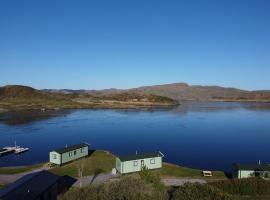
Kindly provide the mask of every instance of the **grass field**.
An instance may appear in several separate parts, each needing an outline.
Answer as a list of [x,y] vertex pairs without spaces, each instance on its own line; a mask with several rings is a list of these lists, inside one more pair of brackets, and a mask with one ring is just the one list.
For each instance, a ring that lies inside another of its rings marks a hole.
[[2,184],[0,184],[0,189],[4,187],[4,185]]
[[[87,176],[105,172],[110,172],[115,166],[115,156],[108,152],[100,150],[96,150],[89,156],[84,159],[84,171],[83,176]],[[203,178],[201,170],[184,167],[172,164],[167,163],[163,163],[163,168],[154,171],[162,177],[173,177],[178,178],[176,177],[191,178]],[[78,177],[77,161],[72,162],[60,167],[51,168],[50,171],[56,174],[61,175],[67,175],[73,177]],[[14,174],[26,172],[44,166],[44,163],[34,165],[22,167],[6,167],[0,168],[0,174]],[[209,178],[210,177],[204,178],[210,180],[223,179],[227,179],[224,173],[220,171],[215,171],[211,173],[213,173],[213,177]]]
[[34,169],[42,167],[45,164],[44,163],[33,165],[21,167],[4,167],[0,168],[0,174],[14,174],[21,173],[33,170]]
[[[115,156],[107,152],[103,151],[97,150],[92,155],[87,157],[84,162],[85,163],[84,172],[84,176],[92,175],[103,172],[110,172],[115,166]],[[176,165],[165,163],[163,163],[163,165],[162,169],[156,170],[154,171],[160,174],[160,176],[167,177],[174,177],[197,178],[203,178],[201,170],[183,167]],[[77,177],[78,171],[77,173],[76,161],[60,167],[56,167],[50,170],[50,171],[55,173],[59,175],[68,175],[73,177]],[[211,180],[212,179],[225,179],[226,177],[224,173],[220,171],[217,171],[213,172],[213,177],[207,179]]]
[[[96,174],[104,172],[108,172],[112,170],[115,166],[115,156],[108,152],[97,150],[92,155],[85,158],[84,161],[84,171],[83,176],[93,175]],[[60,167],[56,167],[50,170],[52,172],[59,175],[66,175],[74,177],[78,177],[78,170],[76,165],[76,161],[73,162]]]
[[195,178],[203,178],[211,180],[212,179],[226,179],[226,175],[221,171],[213,171],[212,174],[214,176],[210,177],[203,177],[202,174],[202,170],[194,169],[180,166],[172,164],[167,163],[163,163],[163,166],[161,170],[158,170],[161,176],[172,177],[176,177]]

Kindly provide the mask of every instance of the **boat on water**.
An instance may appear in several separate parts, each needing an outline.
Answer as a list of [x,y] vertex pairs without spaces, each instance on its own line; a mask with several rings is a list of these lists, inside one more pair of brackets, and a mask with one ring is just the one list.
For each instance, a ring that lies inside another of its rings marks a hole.
[[15,140],[15,145],[10,147],[5,147],[1,149],[0,150],[0,156],[6,155],[11,153],[20,154],[28,151],[31,149],[22,147],[16,145],[16,141]]
[[14,152],[15,151],[15,147],[5,147],[1,149],[0,150],[0,156],[6,155]]
[[25,148],[17,146],[14,152],[15,154],[19,154],[29,151],[29,148]]

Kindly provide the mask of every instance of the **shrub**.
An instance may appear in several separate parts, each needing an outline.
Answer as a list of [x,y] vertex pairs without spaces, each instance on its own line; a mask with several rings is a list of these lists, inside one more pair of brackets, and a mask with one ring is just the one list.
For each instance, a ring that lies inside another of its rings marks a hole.
[[161,180],[160,176],[156,173],[151,172],[153,171],[148,170],[146,166],[145,165],[139,173],[140,176],[143,181],[148,184],[152,184],[153,186],[154,187],[159,190],[164,190],[165,188],[165,187],[161,181]]
[[61,200],[153,200],[151,199],[160,200],[164,200],[168,199],[166,192],[159,191],[152,186],[151,184],[147,184],[142,180],[138,178],[130,177],[124,177],[120,180],[102,184],[98,186],[89,186],[79,189],[80,188],[73,189],[69,191],[59,198]]
[[175,190],[172,195],[172,199],[175,200],[236,200],[230,196],[231,195],[226,194],[222,191],[209,185],[203,184],[197,184],[199,183],[193,184],[188,183],[184,185]]
[[247,179],[237,179],[222,181],[211,183],[211,185],[216,187],[230,194],[241,195],[253,195],[251,196],[260,195],[270,195],[270,181],[267,181],[260,178],[249,178]]

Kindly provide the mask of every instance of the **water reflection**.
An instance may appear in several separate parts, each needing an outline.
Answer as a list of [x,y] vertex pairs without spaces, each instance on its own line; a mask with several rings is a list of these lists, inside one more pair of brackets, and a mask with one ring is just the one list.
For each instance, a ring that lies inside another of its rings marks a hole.
[[[117,113],[125,115],[129,115],[133,113],[136,114],[146,112],[152,113],[159,112],[167,112],[171,114],[181,115],[185,115],[190,112],[213,112],[225,110],[233,110],[242,109],[262,111],[266,111],[266,112],[270,110],[270,103],[249,103],[227,102],[181,102],[181,105],[177,106],[161,107],[152,107],[146,108],[148,107],[133,109],[135,108],[129,109],[84,109],[87,110],[94,111],[96,110],[101,111],[112,110]],[[47,120],[51,118],[60,117],[64,117],[74,112],[81,110],[82,109],[76,110],[60,109],[62,110],[48,110],[44,111],[38,110],[26,110],[16,111],[5,113],[0,114],[0,122],[1,122],[7,125],[16,125],[32,123],[36,121]],[[78,120],[83,120],[82,118]]]
[[69,110],[48,110],[44,111],[38,110],[22,110],[18,111],[14,111],[0,114],[0,122],[1,122],[7,125],[20,125],[25,124],[32,123],[36,121],[46,120],[52,118],[61,116],[65,116],[71,113],[73,111]]
[[247,103],[227,103],[213,102],[209,103],[201,102],[189,102],[173,108],[129,109],[90,109],[68,110],[39,112],[27,111],[11,113],[1,115],[0,130],[0,147],[12,145],[16,139],[18,145],[30,147],[30,151],[19,157],[13,155],[0,158],[0,166],[24,165],[47,161],[50,150],[85,141],[91,144],[91,148],[108,150],[117,155],[124,155],[133,153],[137,150],[141,152],[146,152],[160,150],[165,154],[165,161],[181,165],[204,169],[223,169],[228,170],[234,162],[252,163],[259,161],[270,163],[269,153],[270,149],[269,143],[270,139],[270,113],[269,104]]

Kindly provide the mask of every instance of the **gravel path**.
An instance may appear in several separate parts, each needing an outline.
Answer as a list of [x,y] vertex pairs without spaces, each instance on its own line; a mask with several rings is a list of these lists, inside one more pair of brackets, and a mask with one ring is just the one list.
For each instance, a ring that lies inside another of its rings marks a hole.
[[[77,179],[73,186],[80,187],[80,181],[82,186],[83,186],[91,184],[95,184],[100,183],[119,177],[121,175],[113,175],[110,173],[102,173],[95,176],[86,176],[80,179]],[[48,170],[48,168],[43,167],[41,168],[35,169],[31,171],[22,173],[14,174],[1,174],[0,177],[0,183],[6,185],[7,185],[14,182],[24,176],[28,174],[34,173],[45,170]]]
[[[112,179],[116,179],[120,177],[121,176],[120,174],[114,175],[110,173],[103,173],[93,176],[86,176],[78,180],[72,185],[78,187],[81,185],[84,186],[91,184],[96,184],[108,181]],[[10,184],[10,183],[14,182],[23,176],[29,174],[38,172],[44,170],[48,170],[48,168],[44,167],[36,169],[35,169],[29,172],[27,172],[16,174],[4,174],[0,175],[0,183],[6,185]],[[203,184],[207,182],[206,181],[202,179],[194,179],[182,178],[178,178],[174,177],[176,178],[162,178],[162,182],[167,186],[180,186],[186,183],[199,183]]]
[[95,176],[86,176],[80,179],[76,179],[78,180],[72,185],[78,187],[79,187],[81,182],[82,187],[83,186],[85,186],[91,184],[95,184],[105,182],[111,180],[109,179],[114,179],[119,177],[122,175],[116,174],[118,175],[113,175],[110,173],[102,173],[100,174],[99,174]]
[[14,182],[20,178],[28,174],[35,173],[41,171],[49,169],[47,167],[43,167],[41,168],[35,169],[30,171],[16,174],[0,174],[0,183],[6,185]]
[[185,184],[186,183],[196,183],[205,184],[206,182],[205,180],[201,179],[196,179],[180,178],[162,178],[162,182],[167,186],[180,186]]

